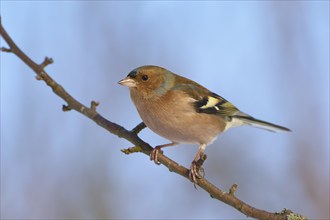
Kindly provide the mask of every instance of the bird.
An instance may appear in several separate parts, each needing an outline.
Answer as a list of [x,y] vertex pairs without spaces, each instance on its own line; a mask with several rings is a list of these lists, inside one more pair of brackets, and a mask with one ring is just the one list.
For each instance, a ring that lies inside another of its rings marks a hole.
[[158,155],[163,152],[162,148],[173,146],[180,144],[196,144],[200,146],[194,159],[191,164],[189,172],[189,178],[195,185],[198,179],[204,177],[204,171],[198,161],[204,157],[206,146],[211,144],[221,133],[226,131],[230,128],[236,127],[244,125],[249,125],[275,132],[280,131],[291,131],[288,128],[261,120],[255,118],[241,111],[231,103],[224,98],[194,81],[174,73],[162,67],[153,65],[145,65],[130,71],[126,77],[118,82],[121,85],[128,87],[130,91],[130,96],[142,120],[152,131],[170,141],[170,143],[156,146],[150,154],[150,159],[159,165]]

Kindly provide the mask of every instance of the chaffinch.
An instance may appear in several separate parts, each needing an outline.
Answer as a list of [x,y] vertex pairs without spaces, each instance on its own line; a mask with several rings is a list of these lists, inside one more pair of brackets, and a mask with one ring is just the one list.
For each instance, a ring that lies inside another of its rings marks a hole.
[[204,151],[207,145],[212,143],[219,134],[233,127],[244,125],[250,125],[272,131],[291,131],[284,127],[260,120],[242,112],[232,104],[225,99],[193,81],[171,72],[161,67],[148,65],[139,67],[131,71],[125,78],[117,83],[129,87],[131,98],[136,107],[139,114],[146,126],[159,135],[171,141],[172,143],[156,146],[150,155],[150,159],[155,161],[156,164],[159,164],[157,157],[162,148],[176,145],[180,143],[199,144],[199,149],[190,167],[189,178],[196,184],[196,178],[201,178],[200,167],[197,162],[204,155]]

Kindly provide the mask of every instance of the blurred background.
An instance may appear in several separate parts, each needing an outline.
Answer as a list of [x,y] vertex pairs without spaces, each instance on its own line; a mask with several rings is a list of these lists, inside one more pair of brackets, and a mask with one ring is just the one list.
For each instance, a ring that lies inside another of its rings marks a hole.
[[[93,100],[101,102],[98,111],[108,119],[130,129],[141,121],[130,99],[128,89],[116,83],[137,66],[149,64],[159,65],[198,82],[232,102],[243,111],[261,119],[289,127],[293,131],[289,133],[273,133],[248,127],[235,128],[221,135],[206,151],[208,158],[204,166],[206,178],[226,192],[234,182],[238,184],[237,197],[258,208],[273,212],[288,208],[305,215],[311,219],[329,219],[329,1],[223,1],[217,2],[87,1],[1,1],[1,16],[3,25],[16,43],[37,63],[41,63],[46,55],[56,61],[45,70],[77,99],[87,105]],[[1,57],[1,219],[8,219],[102,219],[164,219],[179,218],[246,219],[244,215],[225,204],[213,199],[203,190],[194,188],[192,183],[169,171],[163,166],[157,166],[142,154],[124,155],[119,149],[133,146],[129,142],[110,134],[92,121],[73,111],[64,113],[61,109],[63,102],[41,81],[35,80],[33,72],[12,54],[0,53]],[[197,151],[197,146],[180,145],[179,147],[165,149],[165,155],[188,167]],[[139,135],[153,146],[169,142],[146,129]],[[2,38],[0,46],[7,46]]]

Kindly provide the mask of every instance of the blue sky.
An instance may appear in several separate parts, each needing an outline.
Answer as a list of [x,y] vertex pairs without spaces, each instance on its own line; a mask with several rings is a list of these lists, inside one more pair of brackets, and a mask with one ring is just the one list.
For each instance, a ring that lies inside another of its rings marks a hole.
[[[93,1],[1,1],[1,16],[3,25],[18,45],[37,63],[41,63],[45,56],[52,57],[56,61],[45,70],[76,98],[87,105],[92,100],[100,101],[99,112],[105,117],[130,129],[141,121],[130,100],[128,90],[116,84],[131,70],[141,65],[152,64],[162,66],[174,72],[194,80],[226,98],[243,111],[257,118],[289,127],[294,132],[286,133],[272,133],[248,127],[235,128],[221,135],[206,151],[208,158],[205,164],[206,177],[216,185],[225,190],[235,183],[239,186],[236,196],[256,207],[270,211],[279,211],[286,207],[312,218],[329,218],[329,1],[249,1],[171,2],[127,1],[121,2]],[[34,73],[12,54],[1,53],[1,218],[214,218],[223,219],[246,218],[242,214],[222,203],[211,199],[202,189],[195,190],[190,182],[170,172],[162,166],[155,166],[144,154],[125,156],[119,149],[130,147],[130,143],[106,132],[89,120],[74,112],[63,113],[60,108],[64,102],[57,97],[41,82],[35,80]],[[197,146],[181,145],[175,148],[166,149],[165,154],[188,167],[197,150]],[[166,140],[146,129],[140,135],[152,145],[164,144]],[[1,38],[1,46],[6,45]]]

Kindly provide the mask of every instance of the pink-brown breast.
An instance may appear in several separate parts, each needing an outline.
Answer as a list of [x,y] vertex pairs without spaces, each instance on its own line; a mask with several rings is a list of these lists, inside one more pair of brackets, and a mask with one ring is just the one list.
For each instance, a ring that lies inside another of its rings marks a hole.
[[185,143],[210,144],[217,136],[217,135],[223,131],[226,125],[225,120],[219,116],[215,115],[196,112],[193,103],[195,100],[186,96],[183,92],[175,91],[170,91],[160,97],[155,96],[144,99],[137,95],[136,91],[134,88],[130,90],[131,92],[131,97],[138,111],[140,116],[146,125],[153,131],[159,135],[174,142],[181,143]]

